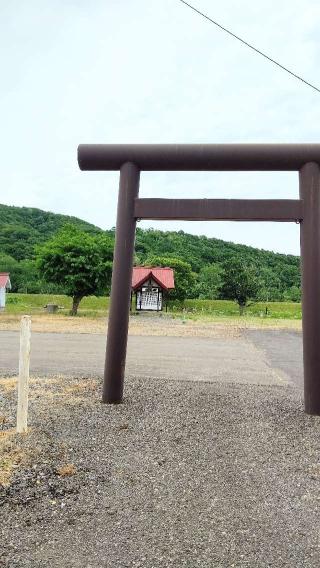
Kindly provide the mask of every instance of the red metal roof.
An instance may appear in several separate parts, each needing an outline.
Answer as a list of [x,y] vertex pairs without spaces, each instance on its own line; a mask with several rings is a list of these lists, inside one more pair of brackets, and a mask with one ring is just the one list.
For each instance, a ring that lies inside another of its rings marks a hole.
[[0,288],[11,287],[10,279],[9,277],[9,273],[0,273]]
[[132,278],[132,288],[135,290],[151,277],[163,288],[167,290],[175,288],[174,281],[174,272],[172,268],[166,267],[133,267]]

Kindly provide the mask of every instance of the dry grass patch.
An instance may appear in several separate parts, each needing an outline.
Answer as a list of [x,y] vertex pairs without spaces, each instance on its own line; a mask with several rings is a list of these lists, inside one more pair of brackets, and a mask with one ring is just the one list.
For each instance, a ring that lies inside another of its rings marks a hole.
[[7,393],[11,393],[16,390],[17,386],[17,377],[2,377],[4,378],[0,378],[0,390],[3,394]]
[[309,467],[308,472],[312,477],[316,478],[320,478],[320,462],[318,463],[313,465]]
[[229,325],[204,321],[184,320],[173,320],[159,319],[153,321],[141,318],[141,320],[130,320],[129,334],[133,336],[156,336],[179,337],[238,337],[240,333],[238,325]]
[[[48,386],[53,385],[59,384],[63,380],[63,376],[56,378],[49,378],[31,377],[29,380],[29,399],[34,395],[38,396],[38,395],[42,394],[49,395]],[[3,395],[12,393],[17,391],[18,377],[14,376],[12,377],[4,377],[0,378],[0,391]]]
[[61,396],[65,399],[68,405],[76,405],[84,401],[89,402],[96,399],[94,398],[92,393],[96,390],[97,386],[97,381],[93,379],[83,379],[75,381],[70,381],[68,385],[63,388],[61,392]]
[[[29,401],[40,396],[50,397],[59,395],[59,391],[54,393],[50,391],[50,385],[62,385],[63,377],[60,377],[49,378],[31,377],[29,380]],[[4,377],[0,378],[0,392],[3,396],[12,394],[17,392],[18,376],[14,376],[12,377]],[[0,426],[1,424],[1,414],[0,416]]]
[[94,391],[97,385],[97,381],[91,378],[87,378],[79,379],[75,378],[69,379],[62,375],[48,378],[46,377],[40,378],[38,377],[30,379],[29,400],[35,400],[39,399],[44,400],[55,400],[56,405],[60,398],[61,401],[67,399],[68,404],[79,402],[85,398],[86,393]]
[[[42,441],[39,446],[39,440],[46,435],[45,421],[43,430],[32,429],[33,417],[45,412],[52,399],[57,410],[67,406],[78,405],[83,401],[90,402],[96,398],[92,395],[97,385],[97,380],[82,378],[67,378],[61,375],[53,377],[31,377],[29,383],[29,399],[32,403],[28,420],[28,434],[17,434],[15,427],[15,398],[12,394],[16,391],[17,377],[0,377],[0,385],[4,402],[4,411],[0,415],[0,486],[9,486],[14,472],[17,468],[33,462],[30,460],[38,459],[41,452]],[[77,471],[75,465],[71,463],[66,463],[56,468],[56,473],[61,477],[73,476]],[[54,458],[60,461],[61,457],[57,454]],[[63,441],[59,441],[60,446],[63,447]]]
[[69,463],[67,464],[66,464],[57,468],[56,473],[61,477],[73,476],[74,475],[77,473],[77,470],[74,464],[70,463]]
[[[0,418],[0,486],[5,486],[9,485],[11,476],[14,469],[19,466],[24,457],[24,454],[20,447],[18,442],[19,438],[14,427],[8,428],[8,426],[12,425],[12,421],[5,413],[1,413]],[[12,400],[12,394],[16,391],[17,377],[2,377],[0,380],[0,393],[4,400],[7,399]],[[4,404],[4,410],[6,407]]]
[[70,384],[63,388],[63,393],[64,395],[73,394],[77,395],[78,394],[82,394],[85,392],[95,390],[97,385],[97,381],[93,379],[83,379],[80,381],[74,382]]
[[[237,337],[245,329],[292,329],[301,330],[301,320],[251,317],[219,316],[210,315],[188,318],[178,317],[174,318],[166,315],[149,314],[149,317],[144,314],[139,316],[130,316],[129,335],[144,336],[219,337]],[[107,318],[99,316],[95,317],[73,317],[56,314],[32,315],[32,331],[47,333],[70,333],[107,334]],[[0,315],[0,330],[7,331],[19,331],[21,315]]]
[[[54,315],[45,314],[41,315],[32,315],[32,332],[55,333],[106,333],[106,317],[97,317],[93,318],[87,317],[74,317],[57,314]],[[18,331],[20,328],[21,315],[18,314],[10,315],[5,314],[0,316],[0,330],[5,331]]]
[[26,460],[26,453],[18,446],[18,436],[15,429],[9,429],[11,430],[0,431],[0,486],[9,486],[13,471]]

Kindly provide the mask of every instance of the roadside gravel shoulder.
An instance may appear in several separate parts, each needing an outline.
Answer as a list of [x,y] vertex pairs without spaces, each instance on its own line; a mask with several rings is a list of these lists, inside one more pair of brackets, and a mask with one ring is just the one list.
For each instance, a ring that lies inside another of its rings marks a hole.
[[[34,379],[31,384],[30,433],[26,436],[12,436],[6,451],[7,467],[11,451],[19,450],[19,458],[13,462],[11,483],[1,489],[1,547],[0,566],[41,568],[126,567],[162,568],[200,567],[318,567],[320,562],[319,519],[320,493],[320,469],[319,458],[320,418],[304,415],[300,391],[293,386],[266,386],[127,378],[124,404],[115,406],[100,404],[101,380],[97,379],[56,377]],[[10,432],[14,425],[15,391],[8,378],[7,388],[2,389],[3,432]]]

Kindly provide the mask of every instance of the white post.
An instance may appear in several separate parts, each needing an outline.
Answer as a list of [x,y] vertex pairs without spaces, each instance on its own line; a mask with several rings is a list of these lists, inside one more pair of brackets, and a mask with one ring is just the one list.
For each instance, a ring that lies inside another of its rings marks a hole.
[[21,318],[20,339],[20,348],[19,367],[18,390],[17,422],[17,433],[23,433],[27,431],[28,403],[28,390],[29,374],[30,352],[31,324],[31,316],[24,316]]

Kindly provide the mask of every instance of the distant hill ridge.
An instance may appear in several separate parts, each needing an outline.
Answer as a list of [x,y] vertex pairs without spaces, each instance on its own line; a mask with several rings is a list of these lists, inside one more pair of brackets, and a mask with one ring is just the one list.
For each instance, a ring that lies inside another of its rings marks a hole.
[[0,253],[9,255],[18,260],[28,259],[34,257],[34,246],[43,243],[52,237],[61,227],[67,223],[73,224],[82,230],[95,234],[103,230],[87,222],[81,220],[75,217],[44,211],[36,208],[20,207],[4,205],[0,204]]
[[[191,235],[182,231],[165,231],[137,228],[136,249],[137,259],[143,262],[146,257],[152,255],[178,257],[190,263],[194,271],[198,272],[205,264],[222,263],[227,257],[241,255],[251,261],[270,268],[288,265],[299,267],[299,257],[291,255],[286,255],[260,249],[204,236]],[[35,208],[0,205],[0,254],[7,254],[18,260],[30,259],[34,257],[34,246],[49,240],[65,223],[72,223],[82,230],[94,234],[102,233],[102,229],[79,218],[45,211]],[[113,235],[113,231],[108,229],[107,234]]]

